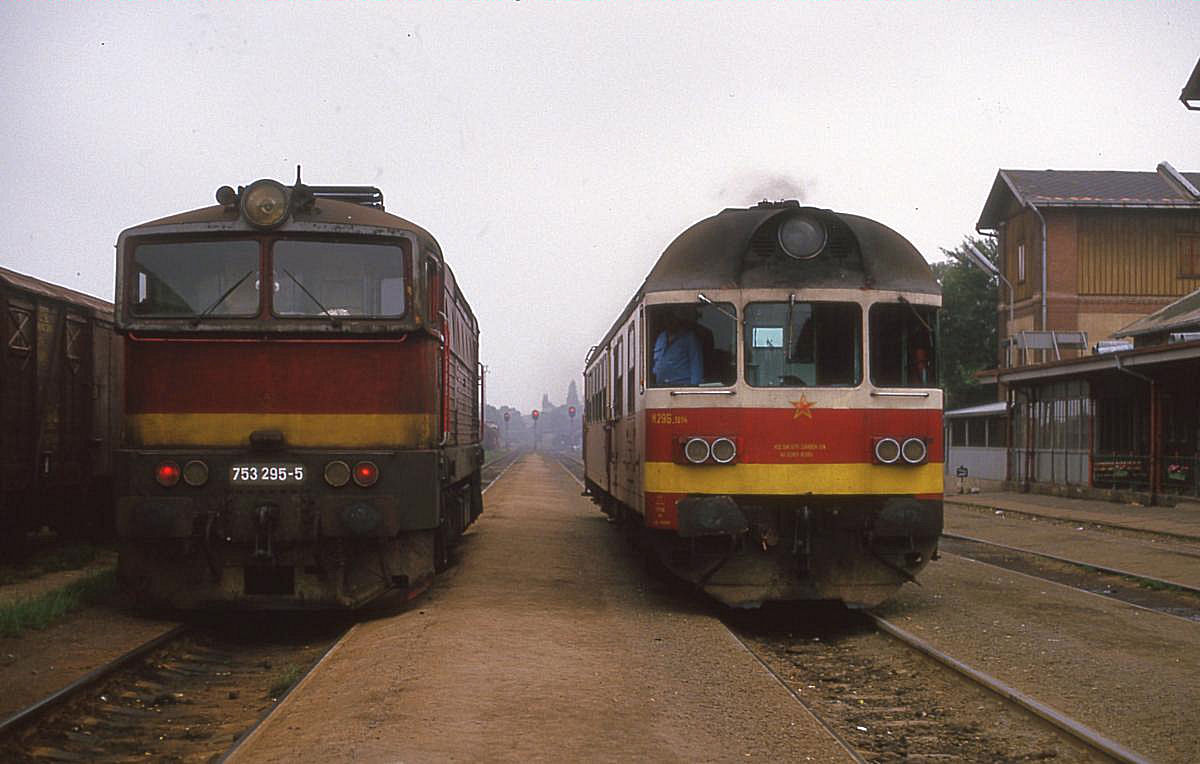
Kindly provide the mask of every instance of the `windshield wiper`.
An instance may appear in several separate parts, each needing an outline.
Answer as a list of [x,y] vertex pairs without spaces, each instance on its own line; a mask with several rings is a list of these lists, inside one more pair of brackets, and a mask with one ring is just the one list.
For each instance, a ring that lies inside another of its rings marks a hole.
[[340,321],[335,317],[331,313],[312,293],[304,284],[286,268],[282,270],[321,310],[335,328],[340,327]]
[[254,269],[249,270],[210,305],[192,320],[191,324],[194,328],[199,325],[203,319],[207,317],[220,305],[239,287],[254,273]]
[[721,305],[713,301],[702,292],[697,292],[697,300],[716,309],[719,312],[737,322],[738,318],[736,314],[730,311]]
[[788,307],[785,328],[785,361],[791,364],[794,360],[793,328],[795,301],[795,293],[789,293],[788,300]]

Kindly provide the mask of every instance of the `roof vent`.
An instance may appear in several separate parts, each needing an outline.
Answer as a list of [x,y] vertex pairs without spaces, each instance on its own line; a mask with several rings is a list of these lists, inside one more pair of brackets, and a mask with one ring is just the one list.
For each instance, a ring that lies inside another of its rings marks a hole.
[[755,205],[758,208],[775,208],[798,207],[800,206],[799,201],[794,199],[773,201],[764,199]]
[[1167,162],[1163,161],[1157,165],[1157,171],[1170,185],[1185,196],[1189,196],[1194,200],[1200,200],[1200,191],[1186,177]]
[[383,194],[378,188],[369,186],[307,186],[308,190],[316,197],[358,204],[384,210]]

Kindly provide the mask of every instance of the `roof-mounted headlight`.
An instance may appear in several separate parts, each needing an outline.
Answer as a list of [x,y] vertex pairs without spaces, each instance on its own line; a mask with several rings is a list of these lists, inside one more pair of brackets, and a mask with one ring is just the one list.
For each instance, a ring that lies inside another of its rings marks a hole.
[[791,215],[782,222],[778,230],[779,243],[785,254],[796,259],[810,259],[818,255],[825,247],[828,237],[828,233],[824,225],[814,218],[804,215]]
[[287,219],[289,211],[289,196],[288,189],[277,181],[265,179],[254,182],[244,189],[240,196],[241,215],[251,226],[261,229],[269,229],[279,226]]

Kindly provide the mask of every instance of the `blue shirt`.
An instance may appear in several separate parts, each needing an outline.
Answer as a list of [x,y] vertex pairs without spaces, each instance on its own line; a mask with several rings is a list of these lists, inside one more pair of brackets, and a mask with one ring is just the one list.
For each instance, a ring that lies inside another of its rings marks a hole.
[[661,332],[654,344],[652,369],[657,385],[699,385],[703,380],[703,355],[699,340],[694,331],[686,330],[671,339],[666,331]]

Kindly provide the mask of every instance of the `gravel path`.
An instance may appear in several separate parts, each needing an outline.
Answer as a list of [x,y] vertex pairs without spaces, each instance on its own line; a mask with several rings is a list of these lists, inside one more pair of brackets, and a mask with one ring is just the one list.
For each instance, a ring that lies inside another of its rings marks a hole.
[[1200,762],[1200,637],[1199,625],[952,556],[946,556],[924,570],[921,587],[905,587],[896,598],[876,610],[879,614],[951,655],[1064,712],[1126,746],[1161,762]]
[[681,604],[657,593],[617,533],[580,493],[578,486],[554,461],[537,454],[527,456],[485,494],[486,512],[465,539],[458,563],[413,610],[363,624],[237,753],[235,761],[411,761],[715,761],[846,761],[846,755],[772,676],[700,605]]

